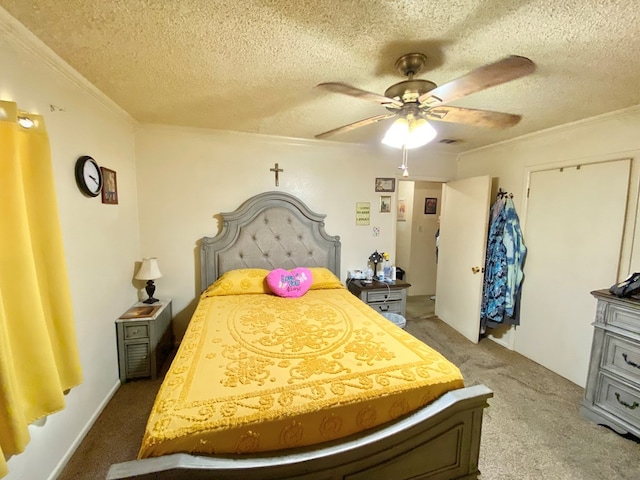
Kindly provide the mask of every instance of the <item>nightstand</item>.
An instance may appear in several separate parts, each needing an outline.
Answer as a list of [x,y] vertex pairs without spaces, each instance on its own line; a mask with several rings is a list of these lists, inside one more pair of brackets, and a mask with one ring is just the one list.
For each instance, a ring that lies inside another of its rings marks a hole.
[[132,307],[159,307],[151,316],[130,318],[125,319],[121,318],[116,320],[116,326],[120,380],[123,384],[128,380],[135,378],[150,377],[155,380],[163,364],[173,347],[173,335],[171,325],[172,318],[171,299],[165,299],[151,305],[139,302]]
[[381,313],[396,313],[405,317],[407,290],[412,285],[402,280],[397,280],[393,283],[381,282],[374,280],[370,284],[366,284],[362,281],[353,279],[348,282],[348,290],[377,311]]

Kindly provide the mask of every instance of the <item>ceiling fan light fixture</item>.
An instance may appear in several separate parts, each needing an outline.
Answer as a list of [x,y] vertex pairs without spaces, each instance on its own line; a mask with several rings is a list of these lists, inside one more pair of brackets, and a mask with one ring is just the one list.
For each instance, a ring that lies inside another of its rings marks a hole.
[[408,119],[404,117],[400,117],[390,126],[381,142],[388,146],[396,148],[402,148],[404,145],[406,140],[409,136],[410,132],[409,123]]
[[382,141],[383,144],[396,148],[403,148],[410,149],[417,148],[426,144],[435,138],[437,133],[433,126],[427,122],[424,118],[420,118],[416,119],[412,114],[405,117],[398,118],[387,131]]
[[[321,138],[373,124],[385,120],[397,117],[394,123],[387,132],[382,143],[395,148],[417,148],[429,142],[436,136],[436,132],[426,121],[450,122],[478,126],[497,128],[511,127],[520,121],[520,115],[484,110],[479,110],[448,105],[453,102],[468,95],[526,76],[535,71],[535,64],[526,57],[511,55],[494,62],[479,67],[458,78],[439,86],[428,80],[413,78],[416,74],[422,70],[426,61],[426,55],[419,53],[410,53],[399,58],[395,68],[408,79],[390,86],[383,95],[363,90],[341,82],[321,82],[318,87],[334,92],[376,103],[387,109],[390,113],[370,117],[318,134],[315,138]],[[411,136],[413,129],[418,131]]]
[[422,146],[428,143],[434,139],[437,133],[433,126],[423,118],[416,119],[410,125],[410,133],[406,144],[406,148],[410,149]]

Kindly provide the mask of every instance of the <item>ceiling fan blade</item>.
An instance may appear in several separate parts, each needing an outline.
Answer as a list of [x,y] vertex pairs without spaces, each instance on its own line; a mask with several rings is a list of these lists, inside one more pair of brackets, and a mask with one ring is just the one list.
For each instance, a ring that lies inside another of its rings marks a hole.
[[387,114],[383,114],[368,118],[346,125],[337,128],[315,135],[315,138],[322,139],[335,134],[345,132],[361,127],[394,117],[397,115],[394,113]]
[[442,85],[424,94],[418,98],[418,103],[422,106],[432,107],[451,102],[468,95],[530,74],[535,70],[535,65],[529,58],[518,56],[508,56],[496,62],[482,66],[456,79]]
[[427,119],[432,120],[459,123],[477,126],[499,128],[505,128],[510,127],[520,122],[521,116],[512,114],[484,110],[480,110],[451,106],[440,106],[429,109],[421,114]]
[[344,94],[366,100],[373,101],[386,106],[394,106],[399,108],[404,105],[401,101],[371,92],[365,91],[340,82],[327,82],[318,84],[317,87],[336,93]]

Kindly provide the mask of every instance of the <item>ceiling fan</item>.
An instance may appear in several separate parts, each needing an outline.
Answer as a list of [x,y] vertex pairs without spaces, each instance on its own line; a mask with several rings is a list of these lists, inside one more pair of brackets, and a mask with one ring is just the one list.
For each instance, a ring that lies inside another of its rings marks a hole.
[[398,117],[387,132],[382,142],[393,147],[406,149],[419,147],[431,141],[438,133],[426,120],[450,122],[497,128],[506,128],[518,123],[522,116],[513,114],[451,106],[447,104],[473,93],[528,75],[535,70],[535,64],[528,58],[513,55],[480,67],[439,87],[431,81],[413,78],[424,68],[426,56],[420,53],[411,53],[402,56],[396,61],[395,68],[408,79],[391,86],[381,95],[338,82],[320,83],[317,87],[333,92],[343,94],[382,104],[390,113],[382,114],[371,117],[318,134],[316,138],[321,139],[385,120]]

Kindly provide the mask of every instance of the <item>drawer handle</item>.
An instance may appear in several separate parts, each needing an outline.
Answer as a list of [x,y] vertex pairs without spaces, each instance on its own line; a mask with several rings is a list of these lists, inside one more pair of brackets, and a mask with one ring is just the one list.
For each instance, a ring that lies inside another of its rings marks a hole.
[[619,404],[623,405],[624,407],[629,409],[632,410],[636,409],[640,404],[636,401],[633,402],[633,404],[629,404],[626,402],[620,399],[620,394],[616,392],[615,396]]
[[388,306],[390,305],[382,305],[378,308],[380,308],[380,311],[384,311],[384,312],[388,311],[390,307]]
[[629,361],[626,353],[623,353],[622,356],[625,362],[629,365],[636,368],[640,368],[640,365],[637,364],[632,361]]

